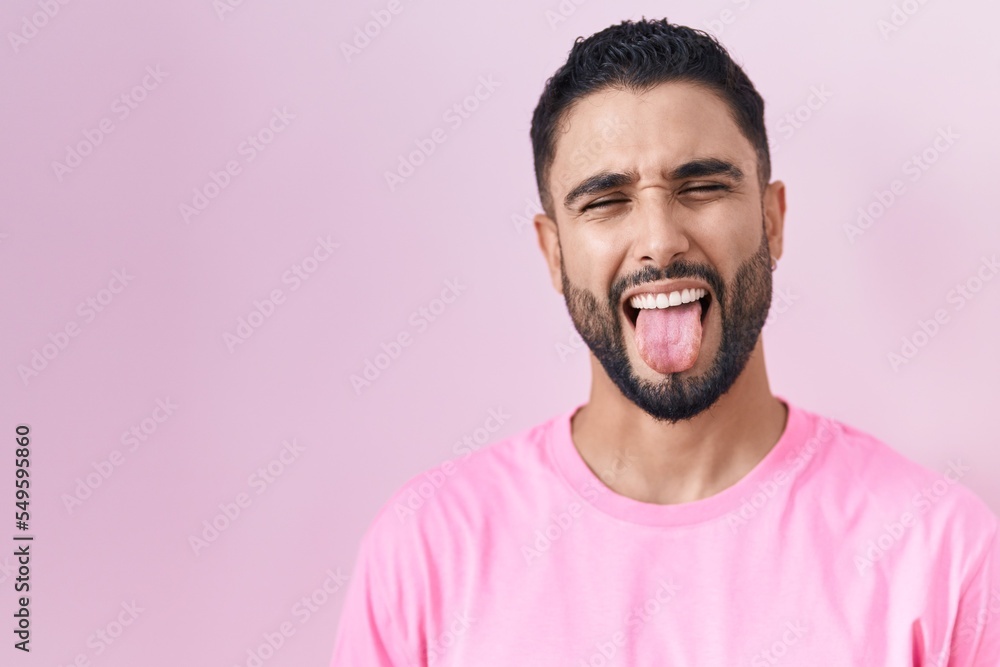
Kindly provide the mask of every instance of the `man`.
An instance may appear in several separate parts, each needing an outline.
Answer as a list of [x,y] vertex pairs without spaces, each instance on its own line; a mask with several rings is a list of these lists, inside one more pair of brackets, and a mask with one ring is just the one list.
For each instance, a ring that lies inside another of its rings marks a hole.
[[785,192],[781,181],[771,182],[762,100],[745,74],[711,36],[685,27],[645,20],[615,25],[575,44],[565,65],[548,81],[534,114],[531,136],[543,213],[534,222],[554,287],[563,294],[576,329],[591,350],[593,382],[588,402],[462,459],[417,511],[402,502],[428,481],[416,475],[387,502],[364,538],[344,605],[333,665],[566,666],[904,665],[997,667],[1000,663],[1000,541],[996,514],[957,481],[968,468],[959,460],[939,474],[910,461],[874,437],[771,394],[760,334],[770,306],[773,270],[782,253]]

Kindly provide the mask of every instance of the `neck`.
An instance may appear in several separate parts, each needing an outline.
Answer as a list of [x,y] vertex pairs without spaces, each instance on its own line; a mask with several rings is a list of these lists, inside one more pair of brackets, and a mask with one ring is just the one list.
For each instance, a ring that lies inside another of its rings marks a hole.
[[743,372],[728,391],[709,409],[690,419],[674,423],[658,422],[621,394],[594,356],[590,355],[594,379],[589,400],[571,420],[571,433],[575,446],[591,470],[614,492],[639,501],[662,504],[690,502],[713,495],[736,483],[758,464],[777,442],[784,430],[787,417],[786,407],[770,392],[763,356],[763,344],[760,338]]

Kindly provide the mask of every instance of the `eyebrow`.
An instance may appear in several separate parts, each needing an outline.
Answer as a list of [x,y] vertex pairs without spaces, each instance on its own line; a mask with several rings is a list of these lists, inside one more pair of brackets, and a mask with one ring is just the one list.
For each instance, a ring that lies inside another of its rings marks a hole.
[[[633,184],[639,180],[639,173],[631,169],[623,172],[602,171],[587,178],[580,183],[567,194],[564,200],[565,208],[571,208],[574,203],[584,196],[627,185]],[[716,158],[700,158],[681,164],[668,174],[668,180],[681,180],[687,178],[721,175],[727,176],[738,184],[743,181],[744,174],[737,166],[730,162]]]

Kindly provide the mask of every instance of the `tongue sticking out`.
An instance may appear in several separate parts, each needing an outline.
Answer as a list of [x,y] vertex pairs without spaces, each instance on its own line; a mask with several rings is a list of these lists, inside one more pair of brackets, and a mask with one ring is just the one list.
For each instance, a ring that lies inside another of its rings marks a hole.
[[681,372],[688,369],[694,365],[699,353],[702,336],[701,314],[702,306],[700,300],[663,309],[639,309],[636,325],[636,341],[639,354],[650,367],[662,374]]

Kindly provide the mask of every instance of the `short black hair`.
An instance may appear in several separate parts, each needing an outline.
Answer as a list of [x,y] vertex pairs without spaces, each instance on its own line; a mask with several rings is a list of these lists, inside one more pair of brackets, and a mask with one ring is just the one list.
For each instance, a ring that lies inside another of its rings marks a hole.
[[684,81],[699,85],[719,95],[727,104],[734,120],[757,154],[759,183],[762,192],[770,180],[771,165],[764,119],[764,102],[741,67],[735,63],[715,37],[703,31],[669,23],[666,19],[648,20],[644,17],[639,21],[626,20],[585,38],[577,37],[566,61],[547,82],[533,114],[530,133],[534,155],[534,166],[540,200],[547,215],[554,218],[555,210],[547,181],[555,153],[556,131],[561,120],[579,98],[606,89],[618,89],[641,93],[667,81]]

